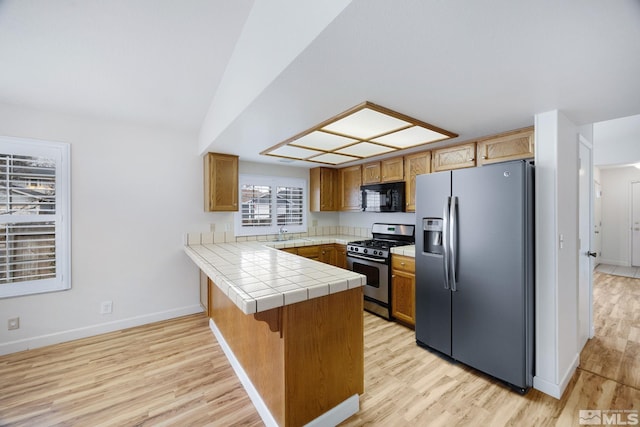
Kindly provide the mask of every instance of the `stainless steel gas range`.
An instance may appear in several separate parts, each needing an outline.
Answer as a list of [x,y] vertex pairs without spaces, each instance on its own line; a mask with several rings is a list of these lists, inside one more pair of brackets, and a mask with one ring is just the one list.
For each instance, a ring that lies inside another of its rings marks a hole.
[[347,255],[348,269],[367,276],[367,283],[364,289],[364,309],[387,319],[391,319],[391,253],[390,249],[396,246],[413,245],[415,241],[415,224],[396,224],[374,223],[372,227],[372,239],[352,242],[347,245]]

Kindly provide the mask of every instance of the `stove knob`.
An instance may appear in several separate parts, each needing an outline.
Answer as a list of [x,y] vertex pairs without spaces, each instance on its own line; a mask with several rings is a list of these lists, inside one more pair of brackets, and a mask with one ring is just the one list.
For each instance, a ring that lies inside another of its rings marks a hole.
[[363,252],[365,254],[369,253],[368,252],[368,249],[364,249]]
[[378,255],[379,254],[378,251],[374,250],[373,253],[373,255]]

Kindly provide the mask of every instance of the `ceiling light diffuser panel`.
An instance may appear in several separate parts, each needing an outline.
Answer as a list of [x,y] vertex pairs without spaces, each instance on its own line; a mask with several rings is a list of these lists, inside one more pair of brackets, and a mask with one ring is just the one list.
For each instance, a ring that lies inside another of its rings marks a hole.
[[336,165],[364,159],[442,140],[457,137],[458,135],[369,102],[363,103],[260,153],[260,154],[332,165]]
[[365,140],[411,126],[411,123],[396,118],[380,112],[372,110],[371,108],[364,108],[356,112],[331,124],[327,125],[322,128],[324,130]]

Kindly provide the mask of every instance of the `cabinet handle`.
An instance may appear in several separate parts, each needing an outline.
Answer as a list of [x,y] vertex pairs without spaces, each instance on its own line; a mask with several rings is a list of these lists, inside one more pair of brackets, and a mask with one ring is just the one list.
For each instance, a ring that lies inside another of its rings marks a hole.
[[482,156],[482,159],[487,159],[487,156]]
[[401,266],[405,266],[405,262],[401,262],[400,264]]
[[467,161],[473,161],[476,159],[473,158],[471,158]]

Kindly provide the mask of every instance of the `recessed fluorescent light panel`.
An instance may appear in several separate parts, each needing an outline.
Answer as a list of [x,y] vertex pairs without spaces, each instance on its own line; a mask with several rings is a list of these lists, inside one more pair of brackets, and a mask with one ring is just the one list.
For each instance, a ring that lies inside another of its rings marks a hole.
[[260,153],[260,154],[333,165],[359,160],[434,142],[457,137],[458,135],[369,102],[363,103]]

